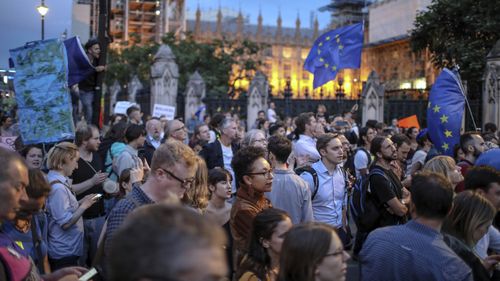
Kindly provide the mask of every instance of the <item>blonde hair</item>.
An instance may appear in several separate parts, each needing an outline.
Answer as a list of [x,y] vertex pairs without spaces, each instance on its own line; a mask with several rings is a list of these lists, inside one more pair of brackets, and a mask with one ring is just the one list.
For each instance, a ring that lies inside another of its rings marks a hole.
[[197,159],[198,168],[197,168],[194,181],[191,187],[186,192],[182,200],[184,204],[192,207],[198,209],[203,212],[208,205],[210,194],[208,187],[208,171],[207,166],[205,162],[202,158],[198,156]]
[[181,142],[172,139],[168,139],[165,143],[160,145],[154,153],[152,158],[151,169],[154,170],[161,168],[168,168],[174,166],[177,162],[182,162],[186,165],[188,169],[196,168],[197,162],[197,156],[191,148]]
[[50,170],[61,170],[63,165],[67,164],[67,160],[68,161],[78,156],[78,148],[75,144],[68,142],[62,142],[57,144],[49,150],[47,157],[47,168]]
[[451,157],[447,156],[444,156],[440,155],[442,156],[437,156],[433,158],[426,163],[425,164],[422,170],[425,171],[435,172],[436,173],[441,174],[447,178],[449,181],[450,179],[449,172],[455,170],[456,168],[456,164],[455,160]]
[[454,199],[452,208],[450,211],[443,224],[443,231],[452,235],[466,243],[467,245],[472,247],[478,242],[474,240],[473,234],[477,228],[486,223],[491,223],[495,216],[496,210],[492,204],[484,197],[478,193],[468,190],[466,190],[458,194]]

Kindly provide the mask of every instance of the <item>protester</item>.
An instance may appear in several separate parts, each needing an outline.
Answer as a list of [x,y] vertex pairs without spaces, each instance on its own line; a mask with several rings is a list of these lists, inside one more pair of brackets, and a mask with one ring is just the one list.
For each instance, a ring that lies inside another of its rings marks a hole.
[[243,139],[241,146],[242,148],[245,147],[250,146],[259,147],[264,149],[267,150],[267,142],[266,135],[264,131],[259,129],[252,129],[246,133]]
[[292,145],[290,140],[283,136],[273,136],[269,138],[268,149],[269,154],[268,158],[273,170],[274,175],[271,192],[265,194],[275,208],[283,209],[288,213],[293,223],[296,224],[313,220],[313,215],[311,201],[311,192],[306,182],[291,170],[287,166],[287,161],[292,149]]
[[350,242],[350,234],[348,227],[346,214],[347,196],[347,190],[350,187],[346,185],[348,179],[340,164],[342,163],[343,157],[343,151],[341,142],[337,134],[329,133],[318,138],[316,146],[321,156],[321,160],[313,164],[311,168],[317,173],[318,183],[316,184],[311,173],[307,172],[302,173],[301,177],[307,182],[312,195],[311,197],[314,220],[328,224],[334,227],[345,248]]
[[171,138],[181,142],[185,142],[187,139],[187,130],[184,124],[184,123],[179,120],[175,119],[176,120],[172,120],[168,121],[167,125],[167,129],[165,131],[165,138]]
[[28,200],[21,202],[21,206],[19,210],[16,214],[16,218],[11,221],[9,220],[1,224],[2,232],[6,234],[29,255],[37,267],[40,273],[49,273],[51,272],[48,260],[48,226],[47,217],[43,210],[45,206],[45,202],[51,190],[51,188],[41,170],[35,168],[28,171],[29,180],[29,184],[26,188],[26,192],[28,196]]
[[42,168],[43,160],[43,156],[44,156],[42,148],[38,145],[27,145],[21,150],[20,154],[25,158],[26,162],[27,165],[29,169],[40,169]]
[[368,174],[370,166],[372,162],[372,154],[370,154],[371,148],[371,144],[373,140],[376,136],[376,131],[369,127],[362,127],[359,133],[359,141],[358,148],[355,152],[354,157],[354,161],[355,175],[357,179]]
[[[478,132],[466,132],[460,136],[460,147],[464,154],[464,158],[458,164],[461,168],[461,172],[464,177],[466,177],[468,170],[473,166],[477,159],[486,149],[484,140]],[[460,192],[464,190],[464,184],[462,181],[456,188],[456,192]]]
[[194,176],[197,168],[196,154],[186,145],[174,140],[168,140],[156,150],[153,156],[151,170],[144,184],[134,186],[131,192],[122,200],[118,202],[109,215],[107,221],[107,227],[105,231],[104,241],[105,257],[109,257],[109,250],[113,240],[113,235],[122,224],[127,215],[140,206],[150,204],[161,202],[168,199],[179,200],[183,197],[186,190],[190,188],[194,180]]
[[451,185],[443,175],[424,171],[415,175],[412,181],[411,206],[412,220],[404,225],[392,226],[377,229],[370,233],[360,253],[361,280],[379,281],[377,280],[419,280],[423,281],[430,280],[473,280],[470,268],[445,244],[441,230],[442,225],[452,206],[453,190]]
[[94,38],[88,40],[84,47],[86,53],[91,64],[94,66],[95,72],[93,72],[89,75],[82,81],[78,85],[78,95],[81,102],[84,115],[86,122],[90,124],[93,123],[93,109],[95,105],[99,106],[100,101],[95,100],[97,81],[97,73],[101,72],[106,70],[106,66],[98,65],[101,51],[100,45],[98,40]]
[[142,125],[143,121],[142,120],[142,115],[143,115],[139,107],[135,106],[131,106],[126,110],[126,114],[128,118],[128,124]]
[[140,159],[138,155],[139,151],[138,152],[139,148],[143,147],[145,140],[146,133],[142,126],[133,124],[130,124],[127,128],[125,132],[125,139],[127,144],[123,151],[116,157],[115,165],[113,165],[113,169],[116,175],[120,175],[124,169],[133,169],[137,168],[142,169],[149,164]]
[[233,273],[232,237],[230,229],[230,219],[231,205],[228,201],[231,197],[231,187],[232,177],[230,172],[222,168],[215,168],[210,170],[208,176],[209,201],[206,210],[205,215],[211,217],[217,224],[223,228],[228,238],[226,249],[226,254],[228,262],[229,274],[229,278],[231,278]]
[[[208,170],[218,167],[224,168],[229,171],[234,175],[233,169],[231,166],[231,161],[234,155],[238,150],[239,146],[233,142],[236,138],[237,130],[237,125],[231,118],[226,118],[221,121],[220,128],[220,138],[216,140],[212,143],[207,144],[200,153],[200,156],[203,157],[206,162]],[[236,186],[234,182],[232,190],[233,194],[236,193]]]
[[441,155],[433,158],[426,163],[425,164],[422,170],[424,170],[441,174],[447,178],[451,183],[454,189],[457,184],[463,181],[464,179],[460,171],[462,169],[458,166],[457,166],[453,158],[446,156]]
[[194,129],[194,133],[189,142],[189,146],[198,154],[207,143],[209,142],[210,138],[209,129],[208,125],[204,124],[199,124],[201,125],[197,125]]
[[203,214],[207,208],[209,199],[208,178],[208,170],[206,166],[205,162],[201,157],[197,156],[196,158],[197,162],[197,169],[195,175],[194,180],[191,186],[185,193],[181,201],[187,206],[192,208],[201,214]]
[[278,117],[277,116],[275,109],[276,109],[276,106],[274,102],[270,102],[269,105],[269,107],[267,111],[267,121],[268,119],[270,123],[274,123],[276,122]]
[[161,121],[157,118],[153,118],[146,122],[146,129],[147,135],[145,140],[144,145],[141,149],[141,152],[140,152],[150,165],[153,155],[154,151],[161,145],[164,134],[163,129],[161,125]]
[[[391,163],[395,169],[394,170],[395,173],[400,179],[402,181],[406,178],[407,162],[408,154],[411,149],[411,144],[410,140],[406,135],[402,134],[396,134],[391,137],[391,141],[392,141],[396,148],[397,154],[397,159]],[[411,179],[411,175],[408,175],[408,178]]]
[[[101,197],[104,194],[103,185],[109,174],[103,172],[102,162],[97,152],[100,144],[99,130],[93,125],[84,124],[77,128],[75,135],[75,143],[78,147],[79,154],[78,165],[71,175],[72,183],[72,187],[76,195],[77,200],[81,200],[86,196],[90,194],[100,194]],[[92,260],[96,253],[97,249],[97,244],[105,219],[105,207],[103,198],[99,198],[93,205],[84,212],[82,216],[84,225],[84,239],[82,261],[88,265],[92,265]]]
[[49,245],[48,251],[51,268],[54,270],[69,266],[79,265],[79,260],[83,253],[84,226],[82,216],[84,212],[99,200],[95,193],[88,194],[78,202],[69,178],[78,166],[79,153],[77,145],[67,142],[63,142],[56,145],[49,150],[47,164],[49,171],[47,178],[52,188],[47,200],[47,207],[49,222],[49,231],[48,235]]
[[323,223],[315,222],[303,224],[295,226],[288,232],[283,242],[280,258],[280,268],[277,281],[342,281],[346,280],[347,262],[351,256],[344,250],[341,242],[332,226]]
[[317,123],[313,113],[309,112],[307,113],[301,113],[297,118],[295,122],[296,126],[295,133],[295,137],[296,141],[293,147],[293,153],[295,158],[298,159],[305,157],[304,163],[298,163],[299,166],[310,165],[315,162],[319,160],[321,156],[316,148],[316,140],[312,137],[314,137],[313,133],[316,127]]
[[[4,280],[35,280],[54,281],[59,280],[72,281],[76,281],[86,270],[80,267],[70,267],[58,270],[46,275],[40,276],[36,268],[32,266],[32,262],[28,255],[6,234],[0,229],[0,277]],[[19,210],[22,202],[28,200],[26,193],[26,188],[29,184],[28,169],[22,158],[10,151],[0,148],[0,180],[0,212],[0,224],[6,220],[11,220],[15,218],[17,210]],[[15,266],[15,272],[10,270]],[[15,259],[11,259],[14,255]]]
[[116,164],[115,158],[123,152],[126,146],[125,139],[125,133],[128,126],[126,122],[119,122],[111,127],[111,128],[107,133],[99,146],[98,152],[100,157],[104,164],[103,168],[105,172],[109,175],[109,178],[116,181],[119,175],[116,174],[113,169],[113,161]]
[[269,128],[269,136],[281,135],[282,136],[286,137],[286,130],[285,125],[282,121],[278,121],[276,122],[271,124]]
[[273,208],[269,208],[262,211],[256,216],[252,224],[252,230],[249,243],[248,253],[243,259],[235,276],[235,279],[241,281],[275,281],[279,271],[279,263],[282,244],[286,234],[292,227],[292,223],[286,212],[282,210]]
[[430,139],[426,129],[423,129],[418,135],[416,139],[418,144],[418,148],[414,154],[411,160],[411,164],[407,166],[409,167],[407,174],[409,175],[414,175],[418,171],[422,169],[425,163],[425,160],[428,154],[432,147],[432,143]]
[[489,271],[493,270],[495,265],[500,261],[500,255],[489,256],[483,259],[479,258],[473,249],[474,245],[487,233],[489,228],[492,224],[496,211],[492,204],[487,199],[480,195],[471,191],[464,191],[457,195],[453,202],[453,207],[444,222],[442,231],[447,234],[445,237],[445,242],[472,270],[473,276],[475,281],[484,280],[491,280]]
[[[110,268],[109,281],[164,280],[182,280],[197,281],[220,280],[227,275],[227,267],[223,247],[226,241],[226,237],[220,227],[214,227],[213,221],[181,206],[170,206],[166,204],[159,204],[141,207],[127,218],[122,228],[116,233],[109,257]],[[155,155],[152,165],[156,167]]]
[[235,265],[239,264],[241,260],[248,250],[248,245],[252,222],[255,216],[262,210],[272,207],[271,203],[264,195],[265,192],[270,192],[272,188],[273,175],[271,167],[265,158],[265,153],[263,149],[256,147],[249,146],[238,151],[232,159],[231,164],[234,170],[236,180],[239,184],[239,188],[236,195],[236,199],[232,207],[230,220],[231,232],[234,242],[234,255]]

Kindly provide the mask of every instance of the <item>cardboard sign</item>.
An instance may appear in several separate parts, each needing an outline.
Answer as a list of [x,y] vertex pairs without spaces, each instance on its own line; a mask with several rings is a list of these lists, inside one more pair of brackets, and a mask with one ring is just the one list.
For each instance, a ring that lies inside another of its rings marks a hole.
[[0,147],[2,147],[11,150],[15,151],[15,147],[14,145],[15,141],[17,138],[17,136],[13,136],[15,137],[0,137]]
[[154,117],[158,117],[165,116],[167,120],[174,120],[176,107],[172,106],[158,104],[154,104],[153,112],[152,116]]
[[137,104],[127,101],[119,101],[115,103],[114,114],[122,114],[126,115],[126,112],[128,108]]

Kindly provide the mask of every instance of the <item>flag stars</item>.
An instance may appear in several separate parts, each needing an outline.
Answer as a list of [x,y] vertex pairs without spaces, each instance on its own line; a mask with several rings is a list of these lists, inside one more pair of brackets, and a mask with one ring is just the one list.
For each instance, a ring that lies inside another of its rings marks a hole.
[[323,46],[323,42],[321,42],[317,45],[320,47]]
[[338,46],[339,50],[343,50],[344,46],[342,45],[340,45]]
[[453,137],[452,132],[448,130],[444,130],[446,131],[444,133],[447,138]]
[[440,147],[445,151],[447,151],[449,148],[449,144],[445,142],[444,142],[442,146]]
[[331,40],[330,39],[330,36],[328,36],[324,39],[327,41]]
[[448,123],[448,116],[447,116],[444,114],[440,117],[441,123]]
[[329,66],[329,64],[327,63],[323,65],[326,67],[324,68],[328,68]]
[[333,65],[335,66],[332,66],[332,69],[331,67],[332,71],[337,71],[337,66]]
[[322,58],[318,59],[321,61],[319,62],[324,62],[324,59]]
[[436,104],[433,108],[434,113],[438,113],[440,111],[440,107],[437,105]]

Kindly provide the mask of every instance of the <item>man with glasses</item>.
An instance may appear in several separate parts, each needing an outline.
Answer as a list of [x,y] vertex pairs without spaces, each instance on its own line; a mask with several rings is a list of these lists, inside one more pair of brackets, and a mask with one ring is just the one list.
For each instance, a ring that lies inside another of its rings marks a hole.
[[181,142],[185,142],[187,138],[187,130],[183,122],[179,121],[178,119],[174,120],[168,121],[167,125],[166,134],[167,138],[171,138]]
[[197,163],[196,156],[190,147],[180,142],[172,140],[168,140],[156,150],[153,156],[150,172],[145,183],[140,186],[134,186],[131,192],[122,200],[118,202],[109,215],[104,239],[105,247],[105,254],[107,255],[111,246],[114,233],[122,224],[127,215],[136,208],[147,204],[151,204],[164,201],[168,199],[180,200],[186,191],[191,187],[197,167]]
[[336,228],[339,236],[345,247],[349,244],[350,239],[347,228],[346,208],[347,204],[347,177],[341,166],[343,159],[343,149],[342,144],[337,134],[328,133],[318,138],[316,145],[322,159],[314,164],[310,167],[316,171],[318,179],[318,185],[316,186],[312,175],[308,172],[301,173],[301,176],[307,183],[311,191],[312,197],[312,205],[314,220],[326,223]]

